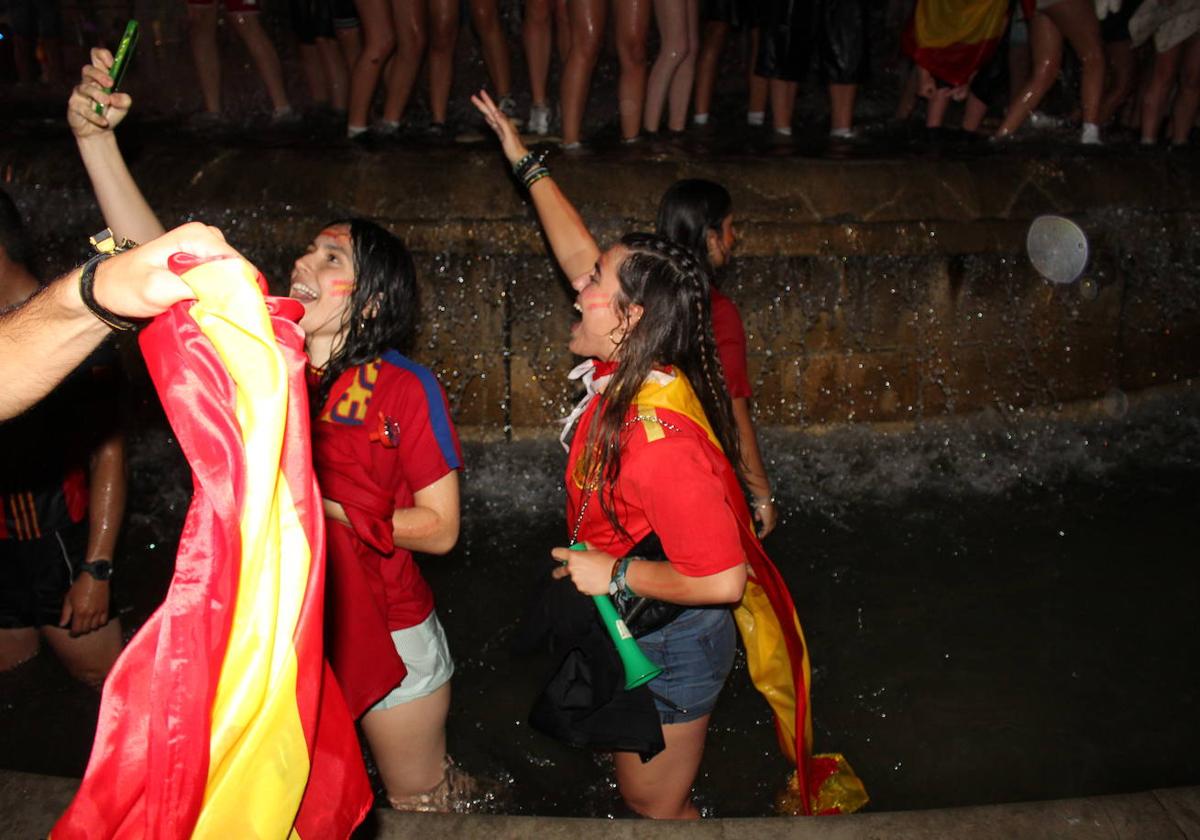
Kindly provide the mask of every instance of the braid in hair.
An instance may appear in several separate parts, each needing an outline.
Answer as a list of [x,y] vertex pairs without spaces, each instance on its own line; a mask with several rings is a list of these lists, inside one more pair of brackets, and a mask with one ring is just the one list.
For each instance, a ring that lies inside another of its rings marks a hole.
[[621,534],[627,534],[617,518],[615,494],[620,468],[621,437],[628,409],[655,364],[676,366],[692,385],[716,437],[733,464],[741,463],[738,440],[711,329],[709,275],[687,249],[654,234],[629,234],[620,241],[628,251],[618,268],[621,290],[617,308],[626,314],[632,304],[642,307],[641,319],[624,336],[617,350],[621,362],[604,395],[599,417],[592,427],[585,451],[584,473],[589,483],[599,483],[597,497],[608,520]]

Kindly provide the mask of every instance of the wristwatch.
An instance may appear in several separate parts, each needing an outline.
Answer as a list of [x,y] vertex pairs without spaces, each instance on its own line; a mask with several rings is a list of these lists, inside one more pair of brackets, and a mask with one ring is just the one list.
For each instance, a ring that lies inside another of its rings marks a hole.
[[80,574],[86,573],[92,576],[95,580],[105,582],[110,580],[113,573],[112,562],[109,560],[102,559],[91,562],[85,562],[80,565],[79,570]]

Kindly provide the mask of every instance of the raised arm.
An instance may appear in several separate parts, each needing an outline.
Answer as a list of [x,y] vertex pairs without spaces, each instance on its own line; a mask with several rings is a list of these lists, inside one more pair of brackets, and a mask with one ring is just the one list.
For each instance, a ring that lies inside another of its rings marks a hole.
[[[543,177],[532,184],[529,191],[540,221],[558,264],[569,280],[591,272],[601,252],[575,207],[562,192],[552,177]],[[505,155],[510,165],[515,165],[530,153],[512,124],[484,90],[471,97],[473,103],[499,138]]]
[[[128,169],[116,140],[114,129],[122,121],[132,105],[130,95],[123,93],[106,94],[103,89],[113,84],[108,72],[114,62],[111,53],[104,48],[92,48],[90,64],[82,68],[80,84],[75,87],[68,103],[67,117],[106,223],[116,236],[139,242],[147,242],[163,234],[164,228],[148,204]],[[103,106],[103,114],[96,114],[96,104]]]

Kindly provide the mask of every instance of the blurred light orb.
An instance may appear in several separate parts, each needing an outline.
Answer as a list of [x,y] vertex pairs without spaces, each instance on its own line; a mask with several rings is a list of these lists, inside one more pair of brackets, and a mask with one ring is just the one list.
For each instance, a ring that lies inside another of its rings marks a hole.
[[1034,267],[1044,278],[1055,284],[1069,284],[1079,278],[1087,264],[1089,253],[1087,237],[1078,225],[1065,217],[1054,215],[1043,215],[1034,219],[1029,228],[1026,242],[1027,252]]

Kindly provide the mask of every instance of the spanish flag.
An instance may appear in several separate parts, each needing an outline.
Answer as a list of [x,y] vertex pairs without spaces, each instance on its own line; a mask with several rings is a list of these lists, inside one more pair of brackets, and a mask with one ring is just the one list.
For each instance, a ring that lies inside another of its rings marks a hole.
[[[969,83],[974,75],[994,54],[1009,24],[1011,0],[917,0],[912,16],[902,35],[902,47],[906,55],[941,81],[952,87]],[[1033,3],[1025,3],[1029,19],[1033,14]]]
[[238,259],[202,263],[177,254],[171,267],[195,290],[197,301],[178,304],[143,330],[140,341],[147,365],[175,433],[194,473],[194,495],[183,529],[172,582],[165,601],[125,649],[105,683],[93,752],[78,794],[52,831],[52,840],[83,838],[346,838],[373,803],[352,720],[323,654],[324,526],[321,498],[313,474],[299,304],[285,299],[263,300],[264,282],[250,264]]
[[[749,567],[745,594],[733,612],[747,656],[748,669],[753,683],[773,710],[780,747],[796,768],[778,802],[777,810],[790,815],[818,815],[857,812],[869,800],[864,786],[844,757],[839,753],[816,754],[812,753],[813,733],[809,691],[811,672],[806,642],[787,584],[759,542],[740,482],[721,447],[688,380],[678,370],[667,384],[649,378],[636,396],[637,417],[654,417],[665,411],[676,426],[695,429],[714,471],[724,481],[726,500],[737,518],[742,546]],[[661,434],[661,429],[648,422],[648,434]]]

